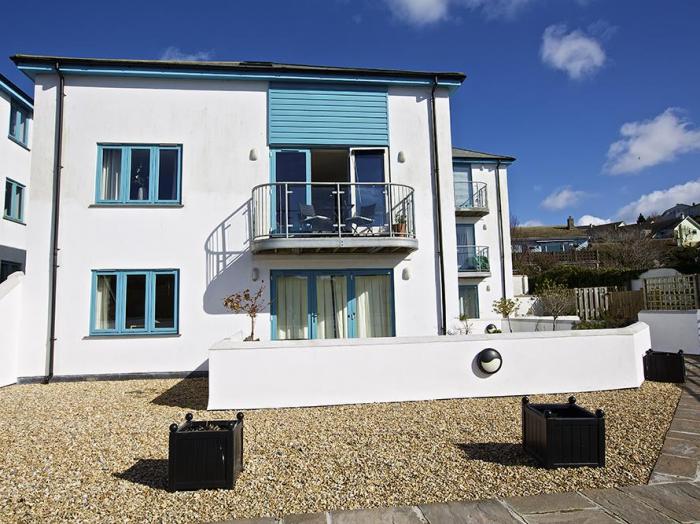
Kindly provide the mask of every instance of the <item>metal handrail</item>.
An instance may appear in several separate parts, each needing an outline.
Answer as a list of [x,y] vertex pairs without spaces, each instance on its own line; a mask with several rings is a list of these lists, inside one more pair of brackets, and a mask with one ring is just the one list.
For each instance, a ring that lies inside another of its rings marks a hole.
[[458,268],[460,272],[485,272],[490,271],[489,256],[489,246],[467,245],[458,245],[457,248]]
[[[466,182],[468,187],[467,198],[464,202],[459,202],[455,199],[455,207],[458,209],[472,209],[479,208],[488,209],[488,203],[487,184],[484,182]],[[455,188],[462,184],[465,184],[465,182],[455,182]]]
[[[255,186],[252,190],[252,206],[251,235],[253,240],[268,238],[290,238],[316,236],[333,237],[349,237],[366,236],[415,238],[414,188],[404,184],[361,182],[272,182]],[[363,218],[361,211],[374,204],[374,216]],[[306,214],[302,214],[302,205],[312,206],[314,215],[309,215],[309,208],[305,208]]]

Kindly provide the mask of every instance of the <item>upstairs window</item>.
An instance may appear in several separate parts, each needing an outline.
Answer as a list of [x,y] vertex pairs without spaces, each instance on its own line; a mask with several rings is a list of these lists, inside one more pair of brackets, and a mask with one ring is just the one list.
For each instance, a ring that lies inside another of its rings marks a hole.
[[107,204],[179,204],[181,183],[181,146],[145,145],[105,145],[98,145],[98,163],[96,189],[96,202]]
[[9,131],[9,137],[27,148],[28,142],[28,119],[29,111],[25,108],[18,105],[19,104],[12,103],[11,105]]
[[24,223],[24,194],[25,186],[8,178],[5,184],[4,211],[4,218],[17,222]]
[[179,272],[175,270],[102,270],[93,272],[91,325],[89,332],[93,335],[162,334],[172,334],[178,332],[178,282]]

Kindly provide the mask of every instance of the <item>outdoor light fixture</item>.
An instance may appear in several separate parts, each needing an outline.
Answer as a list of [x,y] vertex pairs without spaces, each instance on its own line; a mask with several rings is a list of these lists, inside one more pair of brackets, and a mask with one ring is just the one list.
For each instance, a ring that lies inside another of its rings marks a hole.
[[253,267],[251,273],[251,278],[254,282],[258,280],[259,278],[259,270],[257,267]]
[[498,330],[497,326],[493,324],[488,324],[485,329],[486,333],[491,334],[493,334],[497,332]]
[[398,162],[401,163],[405,163],[406,159],[404,151],[400,151],[398,154]]
[[406,267],[402,269],[402,279],[408,281],[406,280],[410,280],[411,276],[410,268]]
[[487,226],[484,222],[483,226],[483,230],[487,230]]
[[256,161],[258,158],[257,150],[254,148],[250,150],[249,156],[249,160],[254,161]]
[[491,289],[490,285],[488,285],[486,286],[486,290],[487,292],[491,291]]
[[488,374],[494,374],[499,371],[502,365],[502,358],[500,353],[496,350],[492,348],[488,348],[481,351],[477,356],[477,363],[480,370]]

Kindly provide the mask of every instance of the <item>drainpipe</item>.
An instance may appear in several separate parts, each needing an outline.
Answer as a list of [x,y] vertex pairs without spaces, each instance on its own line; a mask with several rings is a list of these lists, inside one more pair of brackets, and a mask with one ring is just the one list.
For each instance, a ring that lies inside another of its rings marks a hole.
[[504,248],[504,237],[503,233],[504,229],[502,211],[501,187],[500,180],[500,173],[499,169],[501,163],[498,159],[495,170],[497,198],[498,232],[501,276],[502,296],[503,300],[507,298],[506,289],[505,259]]
[[53,376],[54,362],[56,316],[56,299],[58,260],[59,211],[60,205],[60,189],[62,162],[62,141],[63,119],[63,110],[65,79],[60,70],[60,63],[56,62],[55,67],[59,80],[57,90],[56,115],[56,125],[54,147],[54,159],[53,198],[51,244],[51,254],[52,260],[51,265],[50,306],[50,315],[48,365],[47,373],[43,380],[44,384],[48,384]]
[[433,81],[431,93],[432,127],[434,174],[436,189],[436,209],[437,235],[436,252],[438,259],[438,268],[440,279],[440,323],[438,331],[439,335],[446,335],[446,309],[445,286],[445,274],[443,250],[442,214],[441,207],[440,184],[439,157],[438,148],[437,125],[436,110],[435,93],[438,86],[438,79],[436,75]]

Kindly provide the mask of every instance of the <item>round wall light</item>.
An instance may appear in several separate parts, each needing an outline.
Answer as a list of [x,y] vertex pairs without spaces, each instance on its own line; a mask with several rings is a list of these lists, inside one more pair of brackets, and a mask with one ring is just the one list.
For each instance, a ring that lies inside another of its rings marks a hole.
[[477,363],[480,370],[488,374],[493,374],[499,371],[502,365],[502,358],[500,353],[496,350],[492,348],[488,348],[481,351],[477,356]]
[[256,149],[254,148],[250,150],[249,155],[249,160],[252,161],[256,161],[258,158],[258,154]]
[[497,332],[498,330],[497,326],[494,324],[488,324],[485,329],[485,332],[489,334],[493,334]]
[[406,159],[406,157],[404,151],[399,151],[398,156],[398,162],[401,163],[405,163]]

